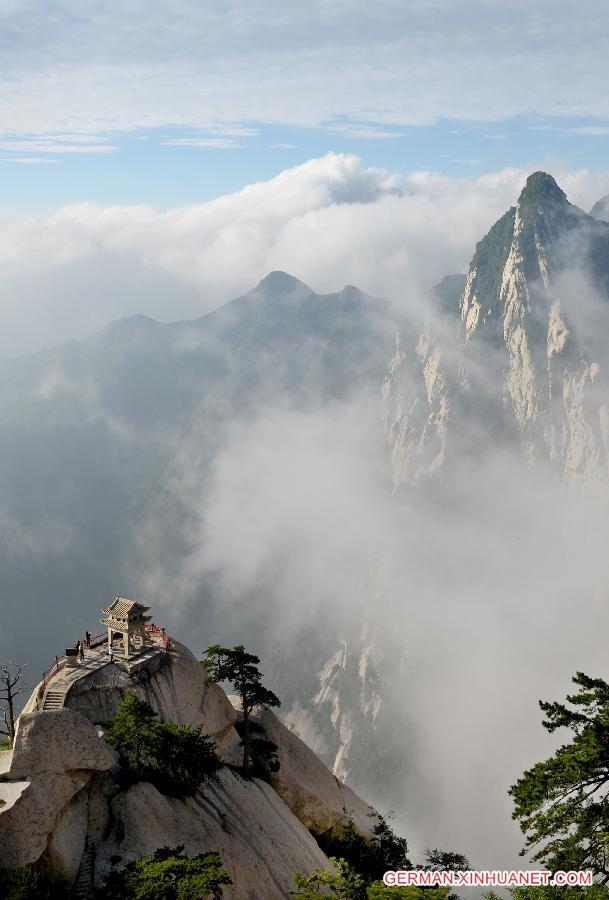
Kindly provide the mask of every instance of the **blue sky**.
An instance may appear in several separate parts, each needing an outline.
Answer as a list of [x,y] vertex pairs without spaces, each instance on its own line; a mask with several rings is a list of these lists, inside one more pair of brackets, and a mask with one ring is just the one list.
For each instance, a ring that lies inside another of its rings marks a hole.
[[[265,181],[281,171],[332,151],[357,154],[365,165],[385,168],[396,174],[428,169],[459,177],[477,175],[511,166],[550,168],[559,161],[562,167],[603,171],[609,166],[609,127],[600,119],[517,117],[501,122],[440,121],[434,124],[404,127],[363,123],[352,126],[355,133],[336,132],[329,128],[243,123],[224,134],[223,129],[151,128],[87,136],[86,152],[81,152],[82,135],[63,136],[58,134],[5,136],[0,154],[0,189],[4,211],[48,211],[61,205],[88,200],[106,204],[148,203],[161,208],[203,201],[235,191],[254,181]],[[358,136],[358,128],[367,136]]]
[[380,0],[375,5],[358,0],[312,0],[300,4],[266,0],[228,0],[224,2],[169,0],[92,3],[82,0],[5,0],[0,9],[0,188],[4,212],[43,210],[83,200],[105,203],[148,203],[161,208],[214,198],[333,150],[359,155],[365,164],[403,173],[426,168],[450,175],[479,174],[508,166],[606,169],[609,134],[609,100],[602,77],[608,56],[609,6],[598,0],[536,0],[467,0]]

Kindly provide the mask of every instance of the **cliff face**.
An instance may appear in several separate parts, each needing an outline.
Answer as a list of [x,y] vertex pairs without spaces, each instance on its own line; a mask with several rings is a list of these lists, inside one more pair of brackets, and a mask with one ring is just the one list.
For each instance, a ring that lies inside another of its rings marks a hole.
[[224,762],[236,764],[240,758],[239,738],[234,726],[238,714],[221,688],[207,680],[205,670],[185,647],[178,644],[170,655],[158,654],[130,673],[121,663],[104,663],[71,682],[62,709],[39,711],[41,692],[37,689],[20,719],[13,750],[0,753],[0,867],[35,864],[79,886],[90,877],[99,884],[115,864],[123,865],[162,846],[184,845],[187,853],[219,852],[234,884],[223,891],[227,898],[285,898],[291,890],[293,872],[331,866],[308,829],[322,829],[350,817],[363,833],[370,833],[373,821],[371,808],[335,778],[299,739],[288,731],[270,712],[260,712],[259,721],[277,747],[281,766],[272,783],[245,778],[226,766],[193,796],[182,800],[166,797],[149,783],[139,783],[122,791],[113,775],[116,755],[103,738],[101,724],[115,711],[128,690],[149,701],[162,719],[199,728],[212,735]]
[[608,378],[600,364],[602,349],[609,332],[609,226],[571,205],[549,174],[538,172],[529,177],[517,204],[500,219],[477,246],[461,295],[423,328],[415,351],[398,346],[383,387],[384,421],[391,449],[394,483],[398,485],[427,479],[445,468],[446,463],[470,446],[470,435],[494,434],[517,442],[527,463],[548,460],[562,476],[596,485],[606,483],[608,472]]

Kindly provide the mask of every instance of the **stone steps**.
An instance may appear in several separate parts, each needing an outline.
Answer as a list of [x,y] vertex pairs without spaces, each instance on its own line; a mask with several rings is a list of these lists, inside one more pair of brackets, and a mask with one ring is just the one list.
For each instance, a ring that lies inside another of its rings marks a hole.
[[100,781],[99,777],[94,777],[89,785],[87,805],[87,830],[84,848],[76,880],[72,888],[70,896],[75,900],[87,900],[92,895],[93,889],[95,854],[95,848],[102,835],[105,823],[101,813],[103,800],[100,787]]
[[90,895],[93,870],[93,866],[94,844],[89,841],[88,835],[85,840],[85,846],[76,881],[72,889],[71,897],[75,900],[88,900]]
[[54,690],[48,690],[45,694],[42,709],[44,711],[60,709],[64,707],[65,699],[65,692]]

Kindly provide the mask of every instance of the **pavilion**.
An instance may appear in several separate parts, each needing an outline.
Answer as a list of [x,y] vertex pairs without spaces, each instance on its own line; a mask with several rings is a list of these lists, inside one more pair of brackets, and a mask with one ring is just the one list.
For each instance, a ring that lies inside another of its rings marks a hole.
[[108,627],[108,645],[112,644],[114,636],[120,634],[123,640],[124,657],[129,658],[132,641],[134,646],[138,643],[140,650],[144,649],[146,641],[146,634],[145,625],[152,617],[144,615],[150,608],[135,601],[120,597],[116,597],[112,604],[107,608],[103,608],[102,612],[106,614],[106,618],[100,619],[101,623]]

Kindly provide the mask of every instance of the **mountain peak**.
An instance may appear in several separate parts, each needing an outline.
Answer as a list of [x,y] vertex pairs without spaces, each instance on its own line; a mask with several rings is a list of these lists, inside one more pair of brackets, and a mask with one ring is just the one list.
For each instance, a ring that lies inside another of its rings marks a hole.
[[539,206],[549,202],[554,203],[558,202],[560,203],[568,201],[566,195],[558,185],[552,176],[542,171],[538,171],[531,174],[528,178],[519,198],[519,204],[520,208],[527,207],[537,209]]
[[279,292],[293,291],[297,289],[304,289],[310,293],[310,288],[298,279],[291,275],[281,270],[274,270],[261,280],[255,289],[256,292],[261,291],[274,293]]
[[596,202],[590,210],[589,215],[602,221],[609,222],[609,195],[606,195]]

